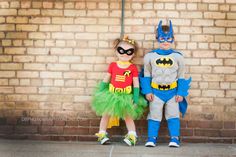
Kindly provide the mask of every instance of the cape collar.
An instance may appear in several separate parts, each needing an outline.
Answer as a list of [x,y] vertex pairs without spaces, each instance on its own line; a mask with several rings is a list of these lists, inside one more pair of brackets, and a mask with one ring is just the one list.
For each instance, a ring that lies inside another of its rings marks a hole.
[[174,52],[176,52],[172,49],[164,50],[159,48],[152,51],[153,52],[154,52],[160,55],[168,55]]

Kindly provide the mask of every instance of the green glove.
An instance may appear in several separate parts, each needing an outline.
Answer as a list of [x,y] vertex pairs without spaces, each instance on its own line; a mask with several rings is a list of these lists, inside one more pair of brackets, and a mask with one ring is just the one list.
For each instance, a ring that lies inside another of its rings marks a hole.
[[100,92],[101,91],[109,87],[109,83],[107,82],[101,82],[99,88]]
[[133,89],[133,100],[135,104],[138,104],[139,94],[139,88],[135,87]]

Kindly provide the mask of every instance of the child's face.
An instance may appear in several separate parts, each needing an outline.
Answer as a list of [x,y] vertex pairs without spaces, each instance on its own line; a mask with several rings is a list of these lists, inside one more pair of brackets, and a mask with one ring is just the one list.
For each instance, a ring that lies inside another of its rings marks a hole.
[[119,61],[129,61],[133,58],[135,50],[133,45],[129,44],[125,42],[120,42],[117,47],[116,52],[117,58],[118,56]]
[[168,50],[169,49],[172,47],[172,43],[168,42],[164,42],[160,43],[159,41],[159,45],[160,49]]

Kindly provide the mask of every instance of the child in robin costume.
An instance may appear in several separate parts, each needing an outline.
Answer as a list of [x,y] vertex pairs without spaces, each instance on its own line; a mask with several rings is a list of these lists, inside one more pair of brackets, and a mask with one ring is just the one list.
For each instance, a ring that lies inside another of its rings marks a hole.
[[131,146],[136,144],[137,138],[136,130],[134,120],[139,118],[142,116],[146,102],[144,98],[139,95],[139,88],[138,71],[136,66],[130,62],[134,56],[137,49],[135,41],[130,39],[126,35],[122,40],[118,39],[114,41],[114,45],[116,56],[118,57],[118,61],[110,63],[106,76],[100,84],[98,89],[95,92],[92,103],[92,107],[95,111],[97,115],[102,116],[100,123],[100,127],[99,132],[95,135],[98,137],[98,141],[102,144],[109,142],[109,138],[106,129],[115,126],[119,126],[119,119],[124,119],[125,123],[129,133],[125,136],[124,141],[127,145]]
[[180,118],[179,113],[181,112],[183,116],[187,109],[187,102],[185,98],[188,94],[188,90],[190,87],[191,78],[187,80],[184,77],[184,69],[185,71],[184,59],[181,53],[171,48],[174,41],[174,37],[172,25],[171,20],[169,25],[162,25],[162,21],[160,21],[157,30],[156,38],[160,47],[146,54],[144,58],[144,76],[140,78],[142,93],[145,94],[146,99],[149,101],[149,113],[147,118],[148,120],[148,139],[145,145],[147,147],[155,147],[158,139],[158,132],[160,127],[160,123],[162,119],[163,111],[164,106],[165,108],[165,117],[167,121],[170,137],[169,147],[180,147],[180,142],[179,138],[180,134]]

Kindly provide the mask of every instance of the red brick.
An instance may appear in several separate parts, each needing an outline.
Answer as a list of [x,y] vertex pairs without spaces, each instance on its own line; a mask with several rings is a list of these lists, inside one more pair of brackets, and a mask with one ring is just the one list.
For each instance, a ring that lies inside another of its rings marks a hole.
[[78,136],[65,136],[61,135],[59,136],[53,136],[49,137],[52,139],[50,140],[57,141],[78,141]]
[[20,125],[30,125],[30,117],[22,117],[17,119],[17,124]]
[[181,120],[181,124],[180,122],[181,126],[181,128],[187,128],[187,125],[188,121],[185,121]]
[[232,122],[228,121],[226,122],[224,122],[224,129],[235,129],[235,122],[231,121]]
[[181,136],[193,136],[194,134],[194,130],[192,129],[181,129]]
[[[136,131],[138,136],[143,136],[148,134],[144,132],[143,133],[143,128],[136,128]],[[146,129],[147,129],[147,128],[146,127]]]
[[220,135],[220,130],[212,129],[194,129],[194,135],[196,136],[200,136],[215,137],[219,137]]
[[99,126],[100,124],[100,119],[90,119],[90,125],[93,126]]
[[218,129],[222,129],[223,127],[223,122],[219,121],[188,121],[187,126],[189,128],[209,128]]
[[220,133],[221,137],[236,137],[236,130],[221,130]]
[[107,130],[107,131],[109,134],[110,135],[115,136],[119,135],[123,135],[127,134],[127,131],[126,127],[123,127],[120,126],[116,127],[112,127],[112,128]]
[[42,125],[48,126],[52,126],[53,124],[53,120],[51,119],[46,119],[48,120],[43,120],[42,123]]
[[93,128],[89,128],[89,134],[92,135],[96,135],[94,134],[99,132],[99,127],[91,127]]
[[66,124],[68,126],[78,126],[78,121],[67,121]]
[[28,134],[27,139],[32,140],[40,140],[40,141],[44,140],[48,141],[51,140],[50,136],[46,135],[48,136],[42,135],[29,135]]
[[65,121],[59,120],[55,120],[54,123],[55,126],[65,126]]
[[64,127],[64,132],[65,134],[74,135],[87,135],[89,131],[89,129],[88,128],[74,127]]
[[40,129],[39,128],[41,134],[63,134],[63,127],[61,126],[41,126]]
[[8,117],[7,120],[7,124],[10,125],[16,125],[17,123],[17,118],[15,117]]
[[158,139],[158,143],[165,143],[169,142],[169,137],[167,136],[160,136]]
[[207,142],[212,143],[225,143],[232,144],[233,143],[233,139],[229,138],[226,138],[218,137],[216,138],[209,138],[207,141]]
[[80,141],[96,141],[97,139],[98,138],[94,136],[90,136],[86,135],[88,136],[79,136],[78,139]]
[[15,133],[24,134],[34,134],[38,133],[38,127],[36,126],[16,126],[15,129]]
[[86,119],[81,119],[78,121],[78,125],[81,126],[85,126],[89,127],[90,125],[90,120]]
[[168,128],[166,127],[161,127],[159,131],[159,136],[164,136],[168,135],[169,131],[168,133]]
[[7,118],[3,117],[1,117],[0,120],[0,125],[6,125],[7,122]]
[[33,125],[41,125],[42,123],[42,121],[40,120],[35,121],[37,120],[30,120],[30,124]]
[[198,143],[206,143],[208,139],[205,137],[183,137],[182,136],[181,141],[185,142]]
[[3,135],[2,137],[7,139],[11,139],[24,140],[28,138],[28,136],[24,134],[11,134],[9,135]]
[[166,121],[162,121],[160,125],[162,125],[159,127],[163,128],[167,128],[167,122]]
[[147,128],[147,120],[145,119],[143,120],[135,120],[135,124],[138,126],[144,127]]
[[12,134],[13,132],[13,128],[14,130],[13,126],[7,125],[3,125],[1,126],[0,124],[0,134]]

